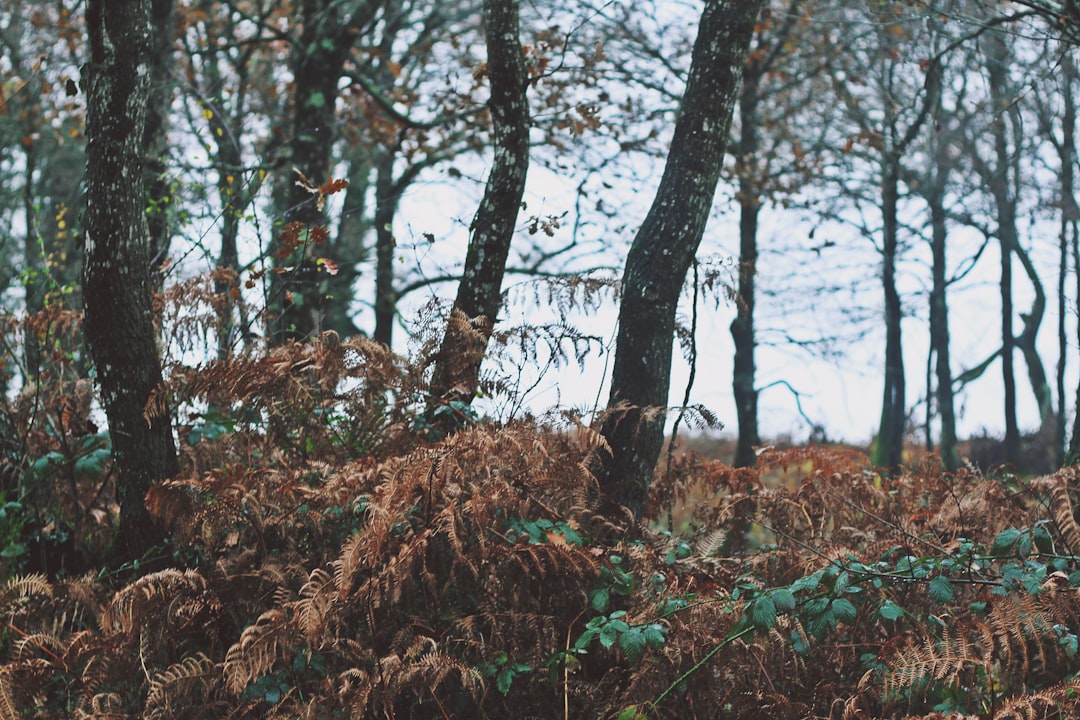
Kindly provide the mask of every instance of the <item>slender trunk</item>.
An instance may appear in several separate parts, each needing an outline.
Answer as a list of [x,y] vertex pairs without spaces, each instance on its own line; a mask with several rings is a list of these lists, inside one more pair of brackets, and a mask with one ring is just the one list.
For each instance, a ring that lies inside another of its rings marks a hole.
[[[375,0],[354,3],[349,16],[344,6],[334,0],[301,0],[300,17],[301,33],[293,48],[291,61],[294,87],[292,126],[285,167],[296,168],[316,187],[331,179],[332,151],[337,135],[336,107],[339,81],[352,46],[374,19],[382,3]],[[282,272],[273,274],[267,305],[271,315],[270,339],[273,344],[310,338],[325,329],[326,305],[331,302],[348,307],[352,289],[338,282],[336,289],[349,297],[328,297],[323,271],[317,261],[320,257],[334,258],[333,242],[328,239],[325,248],[309,232],[315,228],[328,237],[328,219],[319,199],[304,187],[296,183],[297,176],[290,174],[279,176],[274,198],[281,214],[273,246],[275,263]],[[280,229],[290,223],[299,223],[302,227],[297,248],[282,247]]]
[[740,246],[738,292],[735,317],[730,328],[735,347],[734,358],[733,389],[738,425],[738,436],[734,465],[739,468],[757,465],[755,447],[760,444],[757,409],[758,392],[755,386],[755,354],[754,317],[758,218],[760,207],[759,190],[753,167],[745,167],[756,162],[758,147],[757,109],[759,101],[759,75],[749,64],[743,75],[743,83],[739,98],[740,126],[739,155],[737,169],[739,180],[740,220]]
[[143,139],[144,151],[144,177],[148,208],[146,213],[150,240],[149,262],[151,266],[154,290],[160,290],[164,279],[162,267],[168,255],[172,232],[170,219],[174,191],[167,173],[169,108],[171,101],[173,82],[171,78],[173,46],[175,31],[175,10],[173,0],[150,0],[151,15],[150,84]]
[[[939,444],[939,452],[946,469],[950,471],[956,470],[961,464],[957,448],[955,408],[950,356],[950,338],[948,317],[946,264],[947,222],[943,192],[935,192],[930,199],[932,230],[932,273],[933,277],[930,304],[930,344],[936,359],[935,367],[937,408],[941,424]],[[944,190],[947,170],[943,163],[947,162],[939,151],[939,161],[937,169],[939,181],[935,186]]]
[[[1064,113],[1062,120],[1062,142],[1059,148],[1059,160],[1061,168],[1061,213],[1058,294],[1058,325],[1059,359],[1057,367],[1056,385],[1058,401],[1056,423],[1058,467],[1065,462],[1066,439],[1066,397],[1065,378],[1067,366],[1068,342],[1066,318],[1067,314],[1067,279],[1069,263],[1069,243],[1070,231],[1075,235],[1080,214],[1075,195],[1075,144],[1076,112],[1073,95],[1073,86],[1076,70],[1071,54],[1066,53],[1061,57]],[[1074,272],[1080,274],[1080,268],[1074,268]]]
[[[947,247],[948,231],[945,195],[952,164],[949,154],[949,139],[944,135],[948,120],[941,108],[940,97],[934,99],[935,126],[939,130],[931,135],[933,151],[933,177],[927,198],[931,216],[932,286],[930,298],[930,347],[936,360],[935,367],[937,411],[940,418],[939,454],[947,471],[954,471],[959,468],[961,460],[957,448],[954,384],[951,369],[950,336],[948,310]],[[942,68],[939,63],[933,70],[937,74],[932,85],[940,94]]]
[[[25,149],[26,170],[23,197],[23,208],[26,225],[26,233],[23,258],[25,269],[23,282],[27,317],[43,310],[46,284],[43,251],[38,233],[37,212],[37,202],[34,177],[37,171],[38,147],[39,141],[32,141]],[[42,353],[37,331],[28,325],[23,332],[24,346],[24,359],[27,382],[36,383],[41,369]]]
[[391,347],[397,300],[394,285],[394,266],[395,242],[392,226],[398,203],[398,199],[393,177],[394,155],[389,152],[377,163],[375,223],[376,245],[375,322],[374,339]]
[[[1077,340],[1080,341],[1080,228],[1075,221],[1071,229],[1071,244],[1070,248],[1073,262],[1076,295],[1077,299]],[[1070,439],[1068,456],[1075,462],[1080,462],[1080,383],[1078,381],[1075,406],[1074,406],[1076,415]]]
[[1020,314],[1023,326],[1021,332],[1015,339],[1015,345],[1021,352],[1028,370],[1028,377],[1039,408],[1040,420],[1040,433],[1045,437],[1053,437],[1054,417],[1053,400],[1047,375],[1036,345],[1037,336],[1046,308],[1046,296],[1042,283],[1026,249],[1018,243],[1014,247],[1014,253],[1032,286],[1035,296],[1029,312]]
[[236,304],[233,292],[239,293],[239,266],[238,243],[241,216],[249,200],[241,197],[245,192],[240,181],[241,161],[239,148],[231,141],[232,135],[223,130],[226,118],[214,115],[210,122],[213,137],[217,138],[217,184],[218,196],[222,206],[221,231],[221,245],[213,291],[220,297],[217,308],[217,354],[219,359],[225,359],[231,356],[236,332],[234,309]]
[[152,483],[179,472],[169,412],[147,406],[161,388],[162,376],[153,323],[149,266],[150,238],[146,220],[143,175],[143,138],[149,76],[140,70],[148,65],[150,46],[149,3],[144,0],[88,0],[87,27],[91,55],[87,68],[87,207],[85,219],[84,330],[94,364],[109,425],[120,504],[121,553],[136,558],[162,539],[162,532],[146,510],[144,496]]
[[896,283],[896,266],[898,247],[899,156],[894,152],[886,152],[882,160],[882,205],[883,227],[882,262],[886,338],[885,361],[885,378],[882,410],[878,435],[873,461],[878,467],[895,468],[902,464],[906,413],[905,373],[902,350],[902,305]]
[[519,35],[519,0],[484,0],[483,12],[488,58],[487,69],[491,87],[489,106],[493,120],[494,158],[481,203],[472,223],[470,240],[462,277],[451,317],[439,351],[430,391],[434,402],[448,403],[433,411],[449,408],[454,412],[441,413],[441,426],[445,431],[456,427],[463,419],[454,403],[470,404],[478,391],[480,366],[502,302],[502,281],[524,190],[529,162],[529,112],[527,100],[527,77]]
[[763,0],[706,0],[692,56],[692,64],[666,165],[653,203],[629,251],[622,286],[617,341],[608,409],[600,429],[612,452],[599,463],[596,471],[607,512],[622,506],[637,514],[643,509],[663,442],[663,428],[669,388],[676,309],[686,274],[698,248],[710,211],[721,169],[727,135],[748,48]]
[[1020,441],[1017,417],[1014,360],[1014,345],[1012,290],[1012,262],[1016,239],[1015,200],[1010,192],[1009,175],[1010,162],[1005,117],[1007,106],[1013,99],[1007,93],[1007,47],[998,33],[990,32],[986,39],[986,58],[991,97],[995,114],[991,127],[994,150],[994,167],[989,180],[990,189],[996,205],[1001,264],[1000,290],[1002,317],[1002,364],[1004,395],[1005,434],[1003,446],[1006,463],[1017,464],[1020,458]]
[[[306,340],[321,331],[324,299],[320,290],[321,280],[316,258],[326,253],[324,249],[311,240],[311,230],[328,226],[327,216],[314,195],[296,183],[299,177],[291,172],[278,178],[276,197],[282,214],[278,229],[290,223],[302,223],[300,246],[290,251],[275,241],[275,259],[282,273],[273,275],[269,305],[274,313],[271,340],[274,345],[291,340]],[[319,35],[319,13],[323,11],[311,0],[305,2],[304,30],[294,54],[295,89],[289,167],[296,167],[313,185],[320,185],[329,179],[332,145],[335,138],[337,86],[341,68],[338,53],[323,48]]]

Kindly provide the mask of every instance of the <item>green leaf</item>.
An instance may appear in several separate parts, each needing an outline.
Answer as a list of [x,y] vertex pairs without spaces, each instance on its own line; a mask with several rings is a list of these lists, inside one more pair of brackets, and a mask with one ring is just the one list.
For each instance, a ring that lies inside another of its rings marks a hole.
[[834,584],[833,592],[837,595],[842,594],[847,588],[849,584],[849,575],[847,571],[841,571],[838,575]]
[[655,649],[661,649],[666,641],[666,627],[657,623],[653,623],[643,629],[643,635],[649,646]]
[[497,673],[496,680],[496,686],[499,692],[505,696],[509,692],[515,673],[513,669],[509,667],[504,667]]
[[949,579],[940,575],[931,580],[929,586],[929,593],[932,600],[939,604],[943,604],[951,600],[954,596],[954,590]]
[[604,648],[609,649],[614,645],[618,637],[618,633],[611,623],[609,623],[600,630],[599,636],[601,644]]
[[619,646],[627,660],[633,662],[640,658],[644,653],[647,646],[647,642],[643,633],[636,629],[622,633],[619,639]]
[[891,600],[886,600],[879,609],[878,614],[884,619],[894,621],[898,620],[903,616],[904,612],[901,607]]
[[844,598],[837,598],[832,601],[831,605],[833,613],[838,621],[850,624],[854,621],[857,615],[857,611],[854,605],[848,600]]
[[1009,528],[999,533],[994,539],[991,552],[995,555],[1003,555],[1010,554],[1021,534],[1020,530],[1013,528]]
[[749,611],[750,620],[758,631],[764,632],[770,629],[775,625],[777,617],[776,605],[770,597],[766,596],[760,596],[753,601],[750,606]]
[[12,543],[5,547],[0,553],[0,557],[9,558],[20,557],[27,553],[28,549],[26,545],[22,543]]
[[607,588],[599,588],[593,590],[590,594],[590,606],[596,611],[602,613],[606,611],[609,605],[610,599],[610,590]]
[[778,612],[790,612],[796,607],[796,600],[794,595],[788,588],[780,588],[773,591],[771,596]]
[[326,99],[324,95],[321,91],[317,91],[308,96],[305,105],[308,107],[319,109],[326,105]]
[[95,479],[100,478],[104,470],[104,464],[111,456],[111,451],[104,448],[100,448],[86,455],[80,456],[75,462],[74,469],[77,474],[87,476]]

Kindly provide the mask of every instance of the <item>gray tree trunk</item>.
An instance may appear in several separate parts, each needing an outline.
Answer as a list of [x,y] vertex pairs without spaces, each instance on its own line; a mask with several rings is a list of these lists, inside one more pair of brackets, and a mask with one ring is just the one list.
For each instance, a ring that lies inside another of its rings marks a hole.
[[[528,80],[519,37],[519,0],[485,0],[482,8],[488,57],[487,68],[491,89],[489,108],[492,116],[494,139],[494,158],[481,203],[473,220],[466,260],[451,319],[441,345],[430,389],[433,401],[471,403],[478,388],[481,361],[502,303],[502,283],[512,238],[521,204],[529,165],[529,112],[526,93]],[[441,426],[447,430],[461,419],[447,413]]]
[[88,0],[87,24],[91,55],[87,70],[87,209],[85,219],[84,328],[109,424],[121,512],[120,529],[121,554],[137,558],[163,537],[147,511],[143,498],[152,483],[179,472],[169,413],[147,413],[147,403],[163,383],[151,306],[150,247],[143,181],[143,136],[150,77],[150,0]]
[[707,0],[702,14],[690,72],[665,169],[654,202],[629,251],[622,286],[618,333],[608,410],[600,429],[612,451],[596,468],[606,510],[624,506],[636,514],[644,507],[661,447],[669,389],[676,309],[686,274],[700,244],[719,180],[729,127],[746,56],[762,0]]
[[1005,123],[1008,110],[1013,98],[1006,92],[1009,86],[1007,76],[1008,48],[999,32],[989,32],[986,39],[986,64],[995,117],[991,127],[995,163],[988,179],[991,193],[995,200],[1001,260],[1001,273],[999,287],[1002,306],[1002,364],[1004,395],[1005,434],[1003,444],[1006,463],[1018,464],[1020,457],[1020,440],[1016,406],[1016,387],[1014,363],[1015,340],[1013,326],[1012,283],[1012,261],[1017,239],[1015,199],[1011,193],[1009,176],[1010,154]]

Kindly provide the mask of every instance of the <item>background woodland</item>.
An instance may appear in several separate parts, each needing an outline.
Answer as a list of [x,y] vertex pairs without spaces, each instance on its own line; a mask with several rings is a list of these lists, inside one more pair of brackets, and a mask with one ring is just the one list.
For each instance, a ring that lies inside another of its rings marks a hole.
[[[582,3],[207,0],[13,1],[0,10],[0,354],[0,717],[614,717],[1067,717],[1077,714],[1080,593],[1075,363],[1080,335],[1074,88],[1080,12],[1070,1]],[[807,446],[777,449],[759,437],[759,396],[791,383],[760,381],[762,348],[844,363],[857,345],[880,341],[881,427],[869,449],[835,445],[817,423]],[[730,307],[735,418],[693,402],[701,313]],[[550,372],[597,357],[610,364],[607,402],[538,410],[530,400]],[[960,441],[956,422],[967,391],[998,376],[1004,437]],[[735,448],[719,460],[686,448],[685,430],[735,423]],[[737,226],[737,256],[715,258],[703,242],[709,221]],[[991,350],[974,358],[949,329],[984,323]],[[692,369],[686,388],[669,388],[676,349]],[[1037,407],[1038,428],[1021,428],[1023,403]],[[618,311],[617,327],[597,329],[588,318]],[[911,334],[929,348],[912,371]],[[797,229],[785,236],[765,230],[779,220]]]

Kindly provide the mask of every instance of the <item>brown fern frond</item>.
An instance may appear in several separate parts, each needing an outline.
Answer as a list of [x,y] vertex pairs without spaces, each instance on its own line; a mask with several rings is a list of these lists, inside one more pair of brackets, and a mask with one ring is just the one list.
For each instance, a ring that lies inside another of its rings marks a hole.
[[927,637],[921,642],[911,642],[902,647],[889,658],[882,679],[882,692],[884,697],[890,700],[909,690],[925,691],[928,682],[947,683],[959,679],[964,672],[976,667],[985,667],[990,660],[987,649],[974,645],[966,634],[954,628],[947,628],[940,639]]
[[10,605],[24,599],[37,596],[47,598],[53,595],[53,586],[43,574],[32,574],[24,576],[15,576],[6,581],[0,593],[0,610],[6,613]]
[[130,720],[132,715],[124,711],[122,697],[116,693],[99,693],[91,696],[88,709],[82,702],[76,707],[75,714],[76,720]]
[[274,608],[265,612],[254,623],[245,629],[236,643],[227,651],[223,667],[223,672],[227,690],[234,695],[239,695],[253,680],[269,671],[295,641],[293,625],[282,610]]
[[714,528],[699,536],[694,543],[694,549],[697,554],[701,556],[710,556],[717,552],[725,543],[730,535],[730,531],[725,528]]
[[1070,680],[1042,690],[1033,691],[1012,697],[1005,701],[994,717],[1000,720],[1042,720],[1046,718],[1058,718],[1077,717],[1080,712],[1080,680]]
[[202,653],[190,656],[158,673],[150,681],[144,709],[144,717],[153,718],[175,717],[177,708],[204,708],[206,700],[217,684],[221,683],[221,673],[219,665]]
[[142,577],[117,592],[101,616],[100,625],[105,632],[129,634],[146,627],[148,620],[152,618],[159,622],[169,619],[190,618],[207,612],[213,604],[208,584],[203,576],[196,570],[185,570],[168,569]]
[[1076,487],[1075,472],[1063,471],[1051,478],[1053,485],[1050,495],[1050,510],[1060,534],[1065,544],[1067,552],[1074,555],[1080,553],[1080,526],[1077,522],[1074,508],[1070,495],[1070,487]]
[[308,580],[300,590],[300,599],[291,604],[295,613],[296,621],[307,637],[312,641],[316,640],[324,625],[330,604],[334,601],[336,594],[335,576],[321,568],[317,568],[311,572]]
[[24,710],[36,705],[30,700],[42,692],[47,681],[54,676],[56,669],[54,665],[45,659],[33,658],[0,666],[0,720],[22,720]]

